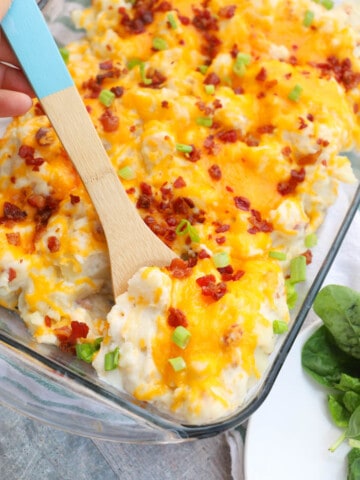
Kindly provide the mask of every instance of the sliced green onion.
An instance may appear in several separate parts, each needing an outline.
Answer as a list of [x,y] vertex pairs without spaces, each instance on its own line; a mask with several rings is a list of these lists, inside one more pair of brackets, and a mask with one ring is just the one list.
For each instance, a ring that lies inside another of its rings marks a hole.
[[160,51],[162,50],[166,50],[168,47],[167,41],[159,37],[154,37],[152,41],[152,45],[153,49]]
[[229,265],[230,263],[230,258],[228,253],[224,251],[222,252],[220,252],[213,255],[213,262],[216,268],[223,268]]
[[152,82],[152,80],[146,77],[145,67],[146,67],[145,63],[143,62],[142,61],[139,65],[140,73],[142,81],[145,85],[150,85]]
[[182,219],[177,226],[175,231],[177,235],[183,235],[188,234],[193,242],[199,243],[200,241],[200,237],[195,227],[192,226],[190,222],[186,219]]
[[305,13],[303,21],[303,25],[306,27],[310,27],[314,19],[314,12],[307,10]]
[[281,260],[286,260],[286,254],[284,252],[276,251],[269,251],[269,257],[274,259]]
[[298,296],[294,285],[287,279],[285,282],[285,286],[287,299],[287,305],[290,310],[294,308],[296,304]]
[[306,248],[311,248],[317,245],[318,239],[316,234],[315,233],[311,233],[306,236],[304,242]]
[[210,95],[213,95],[215,92],[215,86],[212,84],[208,84],[204,86],[205,92]]
[[191,333],[184,327],[180,325],[176,327],[173,333],[172,337],[172,341],[179,347],[183,349],[185,349],[188,344],[191,337]]
[[119,352],[119,347],[116,347],[113,351],[106,353],[104,359],[104,367],[105,371],[110,371],[115,369],[118,365],[120,355]]
[[306,260],[305,256],[301,255],[299,255],[291,260],[290,265],[290,283],[295,284],[306,280]]
[[167,20],[169,23],[172,29],[177,29],[177,23],[173,13],[169,12],[167,16]]
[[186,368],[186,364],[184,359],[181,356],[177,357],[171,358],[168,360],[172,367],[175,372],[178,372],[185,369]]
[[297,84],[290,92],[288,95],[288,99],[294,102],[299,102],[303,89],[300,85]]
[[68,49],[64,47],[62,47],[58,49],[66,65],[68,62],[70,57],[70,53]]
[[196,123],[201,126],[207,127],[211,127],[213,123],[213,119],[209,117],[197,117],[196,119]]
[[193,151],[193,147],[191,145],[181,144],[177,143],[175,147],[177,151],[184,153],[191,153]]
[[94,353],[99,350],[101,342],[102,342],[103,338],[101,337],[92,342],[93,343],[78,343],[75,348],[76,350],[76,357],[88,363],[91,363],[93,358]]
[[104,89],[100,92],[99,96],[99,100],[104,106],[109,107],[110,107],[113,102],[115,98],[115,94],[111,91],[106,89]]
[[118,171],[118,175],[122,178],[126,180],[130,180],[135,178],[135,174],[133,170],[130,166],[125,166]]
[[129,59],[127,63],[127,68],[130,70],[134,68],[134,67],[139,65],[144,62],[140,59],[138,58],[131,58],[133,59]]
[[207,73],[209,67],[206,65],[200,65],[198,68],[198,69],[200,72],[201,73],[204,75]]
[[233,66],[233,71],[236,75],[241,76],[243,76],[246,72],[246,67],[250,64],[252,59],[250,55],[248,54],[239,52],[237,55],[235,62]]
[[332,0],[313,0],[314,2],[323,6],[327,9],[330,10],[334,7],[334,1]]
[[282,334],[288,331],[288,326],[286,322],[281,320],[274,320],[273,323],[273,330],[274,334]]

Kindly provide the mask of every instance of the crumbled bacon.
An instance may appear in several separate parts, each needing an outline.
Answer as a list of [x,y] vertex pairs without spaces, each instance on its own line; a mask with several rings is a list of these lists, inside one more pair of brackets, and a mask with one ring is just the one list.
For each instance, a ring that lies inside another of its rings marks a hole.
[[228,5],[220,8],[218,13],[219,17],[227,19],[229,19],[233,17],[235,13],[237,6],[235,5]]
[[45,315],[44,319],[44,323],[46,327],[50,328],[52,324],[52,320],[50,316],[46,315]]
[[194,16],[192,22],[195,28],[201,31],[206,31],[213,30],[217,31],[219,29],[218,22],[217,18],[211,14],[211,12],[205,8],[201,10],[194,7]]
[[356,88],[360,83],[360,72],[354,72],[352,69],[352,61],[348,58],[341,60],[334,55],[327,57],[326,62],[314,64],[318,68],[319,68],[324,76],[328,76],[333,75],[337,81],[339,83],[343,85],[346,91]]
[[19,207],[9,202],[4,202],[3,209],[3,218],[6,220],[20,221],[26,218],[28,216],[27,215],[26,211],[21,210]]
[[165,82],[166,82],[167,78],[164,74],[162,74],[159,70],[150,68],[146,73],[146,78],[152,81],[148,84],[142,83],[140,83],[140,86],[146,88],[152,88],[156,89],[162,87]]
[[225,282],[216,283],[216,279],[214,275],[210,274],[209,275],[205,275],[196,279],[196,282],[201,288],[202,295],[209,297],[213,300],[216,301],[220,300],[227,292],[227,287]]
[[306,169],[302,168],[299,170],[295,170],[293,169],[291,170],[289,179],[283,181],[278,183],[277,188],[278,193],[279,193],[284,196],[294,192],[298,184],[304,181],[305,177],[305,170]]
[[306,261],[306,265],[308,265],[312,263],[312,251],[309,249],[304,252],[301,254],[305,257]]
[[80,202],[80,197],[76,195],[70,194],[70,201],[72,205],[74,205]]
[[210,176],[213,180],[218,181],[221,179],[222,175],[221,169],[220,169],[219,165],[215,164],[214,164],[209,167],[208,172]]
[[264,219],[262,219],[261,214],[258,210],[252,209],[251,211],[251,215],[248,219],[249,222],[252,226],[248,229],[248,233],[253,234],[255,234],[261,232],[265,233],[269,233],[273,231],[273,226],[271,223]]
[[45,207],[46,203],[46,198],[44,195],[40,194],[32,194],[28,197],[27,202],[29,205],[38,209],[41,209]]
[[216,73],[212,72],[211,72],[205,78],[203,83],[206,85],[211,85],[218,86],[221,82],[221,81],[219,77]]
[[21,237],[19,232],[12,232],[10,233],[6,233],[6,238],[9,245],[18,246],[20,246],[21,242]]
[[221,142],[226,143],[234,143],[239,140],[239,131],[235,129],[232,129],[228,130],[220,131],[216,136]]
[[185,278],[189,277],[192,273],[192,269],[193,268],[189,267],[188,262],[179,258],[176,258],[171,261],[170,267],[169,265],[168,269],[173,277],[178,279]]
[[114,97],[119,98],[123,96],[124,92],[124,87],[120,86],[116,86],[114,87],[113,87],[109,90],[116,96]]
[[220,223],[216,224],[215,232],[218,233],[224,233],[230,230],[230,225],[228,224],[218,224]]
[[264,82],[266,80],[267,76],[267,72],[265,68],[263,66],[258,73],[255,78],[257,82]]
[[268,124],[267,125],[263,125],[258,127],[257,129],[257,133],[262,134],[272,134],[276,127],[274,125]]
[[71,321],[71,326],[64,326],[54,329],[54,333],[57,337],[60,343],[60,349],[74,353],[74,348],[77,339],[82,338],[86,338],[89,332],[89,328],[87,324],[83,322]]
[[233,345],[238,345],[241,340],[243,336],[243,332],[242,327],[238,324],[234,324],[229,327],[225,333],[222,338],[222,343],[227,347],[229,347]]
[[50,236],[47,241],[47,245],[50,252],[53,253],[58,252],[60,249],[60,240],[55,236]]
[[235,195],[234,200],[235,207],[241,210],[245,211],[249,211],[250,207],[250,203],[249,199],[246,198],[241,196],[236,196]]
[[48,146],[52,144],[55,140],[54,132],[51,128],[47,128],[43,127],[39,129],[38,130],[35,135],[35,139],[40,146]]
[[172,307],[170,307],[169,310],[167,320],[168,325],[175,328],[179,326],[187,327],[188,326],[188,322],[186,317],[182,310]]
[[119,117],[113,114],[110,109],[106,109],[99,119],[100,122],[105,132],[113,132],[117,130],[119,126]]
[[182,176],[179,176],[174,182],[174,188],[182,188],[186,186],[186,183]]
[[15,279],[17,275],[17,273],[15,269],[11,267],[8,270],[8,281],[9,283]]

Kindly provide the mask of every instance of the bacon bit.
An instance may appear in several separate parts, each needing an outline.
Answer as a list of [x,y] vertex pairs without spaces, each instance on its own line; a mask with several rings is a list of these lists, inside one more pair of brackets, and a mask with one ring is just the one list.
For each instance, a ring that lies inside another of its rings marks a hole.
[[167,109],[169,108],[169,102],[165,100],[164,99],[161,103],[161,107]]
[[201,159],[201,151],[192,144],[191,143],[192,149],[192,150],[190,153],[186,154],[186,158],[190,161],[194,163]]
[[58,252],[60,249],[60,242],[58,238],[54,236],[50,236],[48,239],[47,244],[49,251],[52,253]]
[[100,116],[99,120],[105,132],[113,132],[117,130],[119,126],[119,117],[114,115],[113,115],[112,111],[108,109]]
[[239,270],[235,272],[234,273],[233,268],[230,264],[229,266],[223,268],[219,268],[217,269],[221,275],[222,281],[226,282],[229,281],[236,281],[242,278],[245,273],[243,270]]
[[235,5],[226,5],[228,6],[221,7],[218,13],[219,17],[227,19],[229,19],[233,17],[235,13],[237,6]]
[[288,63],[294,66],[297,65],[298,61],[295,55],[291,55],[288,59]]
[[311,122],[315,121],[314,120],[314,115],[310,113],[309,113],[306,118]]
[[44,323],[46,327],[50,328],[52,324],[52,320],[50,316],[46,315],[45,315],[44,319]]
[[221,82],[221,81],[219,77],[216,73],[212,72],[211,72],[205,78],[203,83],[206,85],[211,85],[218,86]]
[[9,283],[15,279],[17,275],[17,274],[16,270],[11,267],[8,270],[8,281]]
[[226,186],[225,188],[228,192],[233,193],[234,191],[234,189],[230,186]]
[[263,66],[258,73],[255,78],[256,81],[260,82],[264,82],[266,80],[267,76],[267,72],[265,68]]
[[109,60],[106,60],[99,63],[99,66],[100,70],[106,70],[106,71],[114,69],[113,68],[113,62],[110,58]]
[[325,148],[329,145],[329,141],[319,138],[317,141],[317,144],[320,145]]
[[20,157],[21,158],[25,159],[29,158],[33,158],[35,153],[35,149],[33,147],[25,145],[21,145],[19,149],[18,154]]
[[228,130],[222,131],[220,132],[216,135],[219,140],[224,143],[234,143],[239,140],[239,131],[234,129],[230,129],[232,130]]
[[215,142],[214,137],[215,136],[211,135],[207,137],[206,137],[204,141],[203,145],[205,149],[209,155],[214,154],[215,146]]
[[196,283],[201,287],[202,296],[203,295],[207,297],[211,297],[212,300],[217,301],[221,299],[227,292],[227,288],[226,283],[222,282],[216,283],[216,279],[214,275],[210,274],[196,279]]
[[35,209],[41,209],[45,207],[46,203],[46,198],[44,195],[38,194],[32,194],[28,197],[27,202],[30,206],[37,208]]
[[228,329],[223,336],[221,340],[223,344],[227,347],[234,346],[239,344],[243,336],[243,331],[240,325],[238,324],[232,324]]
[[147,84],[143,83],[140,83],[140,86],[144,88],[152,88],[156,89],[161,88],[167,79],[165,75],[164,75],[158,70],[150,68],[146,73],[146,78],[151,79],[151,83]]
[[39,208],[36,213],[34,219],[36,223],[36,227],[35,242],[46,226],[52,214],[56,212],[58,208],[59,203],[60,202],[53,197],[49,196],[44,198],[46,198],[46,204],[43,208]]
[[211,257],[209,253],[204,249],[202,249],[198,254],[198,258],[201,259],[209,258]]
[[201,53],[211,59],[215,58],[218,52],[218,50],[221,44],[221,42],[215,35],[210,33],[206,31],[203,35],[204,37],[205,43],[201,48]]
[[292,151],[290,146],[285,146],[281,151],[282,155],[286,157],[289,157],[291,155]]
[[80,197],[76,195],[70,194],[70,201],[72,205],[74,205],[80,202]]
[[215,242],[219,245],[224,245],[222,244],[226,243],[226,237],[224,236],[220,237],[216,237],[215,239]]
[[360,82],[360,73],[352,71],[352,63],[350,59],[346,58],[342,60],[333,55],[328,57],[326,62],[322,63],[315,64],[316,67],[320,69],[323,75],[326,76],[334,75],[334,76],[338,83],[342,84],[346,91],[350,90],[358,86]]
[[307,124],[303,118],[301,117],[299,117],[299,130],[301,130],[307,128],[308,125]]
[[191,22],[190,18],[182,15],[178,14],[179,21],[180,21],[182,25],[187,26],[191,23]]
[[140,194],[140,195],[137,201],[136,206],[139,209],[143,209],[147,210],[149,209],[151,205],[152,199],[150,196],[144,194]]
[[189,277],[192,273],[192,269],[193,268],[189,267],[188,262],[179,258],[176,258],[171,261],[170,267],[169,265],[168,269],[171,273],[171,274],[174,278],[181,279]]
[[317,152],[299,157],[296,158],[296,162],[300,165],[310,165],[315,164],[319,157],[321,152],[319,151]]
[[289,179],[278,183],[277,188],[278,193],[279,193],[284,196],[294,192],[298,184],[304,181],[305,177],[305,170],[306,169],[302,168],[299,170],[291,170]]
[[188,326],[188,322],[186,317],[182,310],[172,307],[170,307],[169,310],[167,320],[168,325],[175,328],[179,326],[187,327]]
[[309,249],[307,250],[303,253],[300,255],[303,255],[306,259],[306,265],[308,265],[312,263],[312,251]]
[[152,2],[142,1],[136,1],[131,10],[133,14],[132,19],[128,13],[128,10],[123,7],[119,7],[118,11],[121,17],[120,24],[124,27],[127,32],[134,34],[140,34],[145,32],[146,26],[153,22],[153,13],[150,9]]
[[234,199],[234,203],[236,208],[245,211],[249,211],[250,209],[250,202],[247,198],[240,196],[235,196]]
[[182,176],[179,176],[174,182],[174,188],[182,188],[186,186],[186,183]]
[[220,167],[216,164],[214,164],[209,167],[208,172],[210,176],[213,180],[218,181],[221,179],[222,175],[222,173]]
[[38,102],[37,101],[34,107],[34,112],[36,116],[41,116],[45,115],[45,113],[40,103]]
[[198,30],[206,32],[212,30],[216,31],[219,29],[217,17],[211,15],[211,12],[205,8],[201,10],[197,8],[193,7],[194,15],[192,22],[193,26]]
[[255,234],[261,232],[265,233],[269,233],[273,231],[273,225],[269,222],[263,219],[262,220],[261,214],[259,211],[252,209],[251,211],[251,215],[248,219],[249,223],[253,226],[251,227],[247,231],[251,234]]
[[10,233],[6,233],[6,238],[9,245],[18,246],[20,246],[21,242],[21,237],[19,232],[12,232]]
[[46,128],[42,127],[36,132],[35,137],[35,138],[37,142],[40,146],[48,146],[52,144],[55,140],[54,131],[50,128]]
[[115,96],[117,98],[121,98],[123,96],[124,92],[124,87],[120,86],[114,86],[116,87],[112,87],[110,90]]
[[77,339],[82,338],[86,338],[89,332],[89,328],[86,323],[76,321],[72,321],[70,326],[65,326],[58,328],[53,331],[56,336],[60,342],[60,349],[68,351],[72,351]]
[[215,232],[218,233],[224,233],[230,230],[230,225],[226,224],[217,224],[216,229],[215,227]]
[[158,236],[164,236],[166,233],[166,227],[163,226],[159,223],[158,223],[154,217],[150,215],[147,215],[144,219],[145,224],[150,228],[152,232],[156,234]]
[[272,134],[276,127],[273,125],[269,124],[267,125],[263,125],[258,127],[257,129],[257,133],[262,134]]
[[243,139],[246,145],[250,147],[254,147],[258,146],[260,142],[259,141],[255,136],[249,133],[247,133]]
[[27,217],[27,213],[19,208],[19,207],[9,202],[5,202],[3,206],[3,219],[7,220],[20,221],[26,218]]

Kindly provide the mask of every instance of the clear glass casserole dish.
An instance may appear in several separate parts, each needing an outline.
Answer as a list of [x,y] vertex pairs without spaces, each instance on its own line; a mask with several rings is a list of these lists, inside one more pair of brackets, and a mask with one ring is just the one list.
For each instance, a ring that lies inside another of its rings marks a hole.
[[[269,392],[303,323],[315,297],[334,259],[360,204],[360,187],[356,186],[342,187],[343,197],[347,199],[345,208],[339,202],[330,208],[327,217],[336,217],[340,226],[336,231],[325,222],[319,232],[319,245],[316,249],[316,261],[307,269],[307,280],[298,288],[299,299],[291,314],[291,327],[286,335],[280,337],[269,360],[269,364],[261,379],[248,393],[244,403],[236,414],[220,422],[204,425],[184,425],[158,412],[150,406],[138,402],[101,381],[90,366],[50,345],[36,343],[16,314],[2,309],[0,321],[0,401],[25,414],[54,426],[77,434],[124,442],[149,443],[160,443],[179,442],[188,439],[212,436],[242,423],[260,406]],[[66,14],[72,10],[89,3],[85,0],[81,2],[40,2],[56,37],[60,42],[66,28],[66,41],[75,39],[82,34],[70,28]],[[353,155],[351,159],[356,176],[360,180],[360,156]]]

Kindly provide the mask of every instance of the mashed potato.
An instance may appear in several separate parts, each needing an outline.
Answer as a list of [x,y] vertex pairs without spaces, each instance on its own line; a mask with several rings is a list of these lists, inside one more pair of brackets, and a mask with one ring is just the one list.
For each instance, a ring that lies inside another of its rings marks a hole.
[[358,8],[347,1],[342,8],[333,6],[331,0],[211,0],[207,2],[94,0],[90,8],[74,13],[74,23],[86,32],[84,38],[67,46],[68,67],[121,181],[147,226],[180,256],[166,268],[144,267],[129,282],[128,290],[113,304],[106,244],[99,219],[78,176],[37,101],[29,114],[13,120],[1,142],[0,174],[0,304],[18,311],[37,341],[53,343],[92,364],[103,380],[185,423],[200,424],[222,419],[239,409],[250,386],[260,378],[278,336],[286,331],[297,283],[303,279],[303,265],[294,276],[291,266],[310,262],[315,235],[329,206],[336,200],[339,182],[355,182],[349,161],[342,152],[359,147],[360,69],[360,21]]

